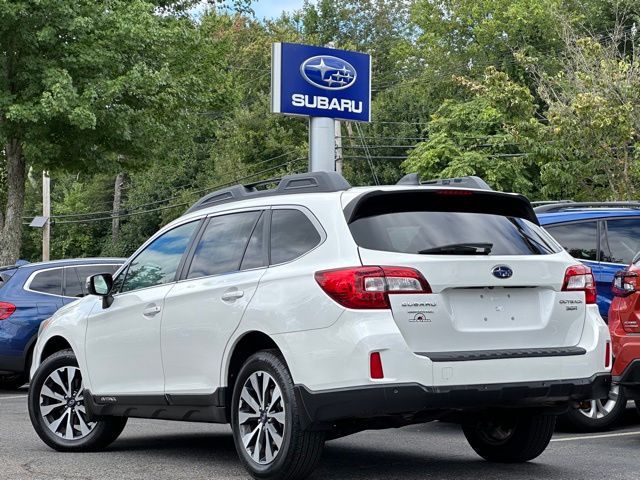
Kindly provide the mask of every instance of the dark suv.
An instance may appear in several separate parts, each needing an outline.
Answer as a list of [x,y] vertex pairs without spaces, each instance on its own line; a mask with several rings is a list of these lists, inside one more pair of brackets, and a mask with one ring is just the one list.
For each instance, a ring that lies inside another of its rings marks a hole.
[[124,261],[119,258],[91,258],[87,259],[65,260],[37,263],[24,263],[0,268],[0,389],[14,389],[27,382],[32,348],[35,342],[40,323],[65,305],[87,294],[85,287],[85,281],[88,276],[99,273],[114,273]]

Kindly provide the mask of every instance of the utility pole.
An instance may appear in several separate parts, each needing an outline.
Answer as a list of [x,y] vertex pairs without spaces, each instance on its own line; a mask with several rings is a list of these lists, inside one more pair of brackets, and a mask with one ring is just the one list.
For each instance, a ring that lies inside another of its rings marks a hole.
[[118,241],[120,226],[120,215],[121,201],[122,189],[124,182],[124,173],[119,172],[116,177],[114,191],[113,209],[112,218],[112,239],[114,243]]
[[51,231],[50,229],[51,223],[50,219],[51,215],[50,190],[50,180],[49,171],[43,171],[42,200],[43,210],[42,214],[46,222],[43,227],[42,248],[42,261],[50,261],[50,237]]
[[337,119],[335,122],[335,172],[342,174],[343,168],[343,158],[342,145],[341,122]]

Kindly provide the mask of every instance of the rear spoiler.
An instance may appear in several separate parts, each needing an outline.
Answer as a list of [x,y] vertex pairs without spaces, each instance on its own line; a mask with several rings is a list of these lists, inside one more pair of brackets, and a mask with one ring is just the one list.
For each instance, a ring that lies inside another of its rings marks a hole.
[[370,191],[355,198],[346,205],[344,212],[347,223],[351,223],[360,218],[398,212],[412,212],[425,211],[483,213],[522,218],[539,226],[539,221],[527,197],[518,194],[498,192],[491,190],[470,190],[459,188],[453,189],[443,185],[443,188],[394,190],[380,190]]

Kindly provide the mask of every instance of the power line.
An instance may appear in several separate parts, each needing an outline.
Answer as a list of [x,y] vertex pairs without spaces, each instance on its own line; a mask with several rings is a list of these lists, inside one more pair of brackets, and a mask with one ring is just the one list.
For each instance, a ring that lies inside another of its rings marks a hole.
[[[74,220],[53,221],[54,226],[55,225],[81,223],[88,223],[98,221],[112,220],[114,218],[122,218],[154,212],[191,205],[194,202],[188,201],[190,202],[183,202],[147,210],[121,213],[104,217]],[[192,195],[221,188],[227,186],[233,185],[243,180],[251,178],[277,169],[306,159],[304,156],[296,159],[280,164],[262,171],[247,175],[230,182],[219,184],[195,191],[186,193]]]
[[[50,219],[63,218],[73,218],[98,215],[103,215],[112,214],[114,210],[105,210],[101,211],[97,211],[91,212],[70,214],[52,215]],[[181,198],[182,198],[179,194],[171,197],[130,207],[128,210],[137,210],[141,208],[147,207],[164,203]],[[277,156],[269,158],[250,165],[254,167],[282,158],[295,152],[291,150]],[[193,188],[192,182],[187,184],[171,187],[176,190],[186,188]],[[197,190],[191,193],[199,193],[208,189],[203,189],[201,190]],[[22,217],[29,219],[30,217]]]

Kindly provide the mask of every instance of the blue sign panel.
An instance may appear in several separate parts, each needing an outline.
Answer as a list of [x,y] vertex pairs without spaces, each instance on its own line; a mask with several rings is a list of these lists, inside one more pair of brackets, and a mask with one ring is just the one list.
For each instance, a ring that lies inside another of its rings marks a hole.
[[292,115],[332,118],[365,122],[370,121],[371,83],[371,59],[369,55],[355,52],[305,45],[286,43],[275,43],[273,47],[272,64],[272,112]]

